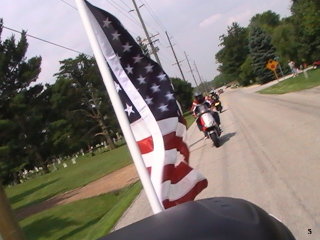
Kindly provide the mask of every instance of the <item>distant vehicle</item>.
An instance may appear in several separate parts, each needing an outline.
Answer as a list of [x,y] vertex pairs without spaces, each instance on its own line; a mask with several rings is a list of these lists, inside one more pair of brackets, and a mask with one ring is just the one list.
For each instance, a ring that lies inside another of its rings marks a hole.
[[320,68],[320,59],[319,61],[315,61],[313,64],[313,68],[316,69],[316,68]]

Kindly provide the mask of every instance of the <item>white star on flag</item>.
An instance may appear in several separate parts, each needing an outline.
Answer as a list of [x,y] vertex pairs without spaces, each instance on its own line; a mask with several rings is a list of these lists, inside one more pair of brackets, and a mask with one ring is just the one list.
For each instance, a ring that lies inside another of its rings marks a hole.
[[121,55],[120,57],[119,54],[116,54],[116,56],[120,62],[121,59]]
[[174,99],[173,93],[168,92],[166,95],[165,95],[168,101]]
[[151,87],[153,93],[161,91],[160,90],[160,86],[159,85],[153,84]]
[[126,68],[125,68],[127,73],[129,74],[133,74],[133,67],[132,67],[128,64]]
[[157,76],[160,80],[161,81],[166,80],[166,74],[163,73]]
[[134,63],[138,63],[142,61],[141,60],[144,58],[139,54],[137,56],[133,57],[134,61]]
[[116,87],[116,91],[119,92],[121,89],[120,85],[116,82],[114,82],[114,83]]
[[130,52],[130,50],[132,47],[129,43],[128,41],[124,46],[123,44],[123,51],[126,52]]
[[154,66],[150,64],[148,64],[145,68],[147,73],[154,71],[153,70],[153,68]]
[[109,28],[109,26],[112,22],[108,19],[110,18],[106,18],[103,22],[103,27]]
[[152,99],[154,98],[150,98],[148,95],[145,100],[145,102],[149,105],[153,104],[153,103]]
[[111,39],[115,40],[119,40],[119,37],[122,35],[117,32],[119,31],[117,31],[112,34],[113,38]]
[[157,107],[163,112],[168,111],[168,105],[162,104],[161,103],[160,107]]
[[129,106],[130,105],[126,104],[126,109],[123,110],[127,112],[127,113],[129,117],[131,113],[135,113],[132,106]]
[[145,77],[142,77],[140,74],[139,78],[136,79],[138,80],[140,85],[143,84],[147,83],[145,81]]

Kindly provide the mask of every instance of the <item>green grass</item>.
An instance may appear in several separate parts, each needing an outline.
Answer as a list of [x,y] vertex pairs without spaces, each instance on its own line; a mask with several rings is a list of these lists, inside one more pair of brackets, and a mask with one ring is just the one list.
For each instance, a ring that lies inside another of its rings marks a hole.
[[186,112],[185,114],[184,112],[184,117],[187,123],[187,128],[189,128],[195,120],[194,116],[193,118],[192,112]]
[[93,240],[101,237],[107,234],[135,198],[141,189],[141,183],[136,183],[121,190],[91,198],[77,201],[66,205],[58,206],[34,215],[25,219],[20,222],[22,228],[26,235],[27,239],[38,240],[55,240],[59,239],[68,240]]
[[263,90],[259,91],[259,93],[266,94],[281,94],[298,91],[315,87],[320,85],[320,69],[316,70],[313,70],[307,71],[309,78],[305,78],[304,74],[301,72],[298,76],[294,78],[290,78]]
[[78,158],[76,165],[68,164],[69,167],[60,169],[59,170],[27,181],[21,184],[6,189],[6,193],[13,208],[17,209],[36,203],[43,201],[60,193],[62,193],[87,184],[129,164],[132,163],[129,151],[125,145],[114,150],[98,154],[94,156],[89,155]]

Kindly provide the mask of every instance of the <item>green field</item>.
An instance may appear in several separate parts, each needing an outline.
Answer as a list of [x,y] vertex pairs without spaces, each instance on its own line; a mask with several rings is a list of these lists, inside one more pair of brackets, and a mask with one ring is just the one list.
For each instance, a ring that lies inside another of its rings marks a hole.
[[[19,222],[28,239],[53,239],[97,239],[107,234],[138,194],[142,188],[140,182],[139,182],[120,190],[87,199],[77,201],[61,206],[57,206],[33,215],[24,219]],[[126,145],[111,151],[98,153],[94,157],[89,154],[77,158],[77,164],[72,164],[70,160],[66,161],[69,167],[65,168],[59,165],[58,170],[50,173],[33,178],[15,186],[6,188],[6,192],[13,208],[17,210],[32,204],[38,203],[59,194],[85,185],[131,163],[132,163],[130,155]],[[194,117],[188,112],[185,116],[188,128],[194,121]]]
[[189,128],[195,120],[195,119],[192,114],[191,112],[188,112],[184,114],[184,117],[187,123],[187,128]]
[[259,93],[266,94],[281,94],[298,91],[315,87],[320,85],[320,69],[316,69],[318,70],[311,70],[307,71],[308,77],[307,79],[302,72],[297,77],[293,77],[283,81],[263,90],[259,91]]
[[68,204],[54,207],[50,209],[37,214],[20,221],[21,226],[26,235],[27,239],[38,240],[55,240],[59,239],[70,240],[74,240],[78,239],[85,240],[91,240],[99,238],[106,235],[112,228],[117,221],[135,198],[141,189],[141,183],[136,183],[132,185],[120,190],[110,193],[87,199],[81,200]]
[[125,145],[114,150],[97,154],[94,156],[89,155],[78,158],[77,163],[75,165],[68,163],[68,168],[62,168],[57,171],[31,179],[21,184],[6,189],[6,193],[13,208],[17,209],[36,203],[43,201],[58,194],[83,186],[131,163],[132,163],[129,151]]

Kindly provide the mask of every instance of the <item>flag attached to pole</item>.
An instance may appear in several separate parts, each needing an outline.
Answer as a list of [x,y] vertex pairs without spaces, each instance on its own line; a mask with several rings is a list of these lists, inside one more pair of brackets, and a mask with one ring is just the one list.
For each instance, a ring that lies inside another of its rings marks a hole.
[[189,157],[189,150],[184,140],[186,132],[185,122],[178,104],[175,98],[173,89],[170,81],[167,75],[158,64],[148,57],[143,54],[139,46],[132,37],[124,28],[117,18],[109,13],[96,7],[85,1],[89,19],[99,43],[99,46],[112,72],[114,83],[128,117],[130,123],[130,127],[141,152],[144,163],[149,173],[152,184],[156,192],[158,198],[165,208],[168,208],[187,201],[193,200],[203,189],[207,187],[207,181],[200,173],[193,169],[188,165]]

